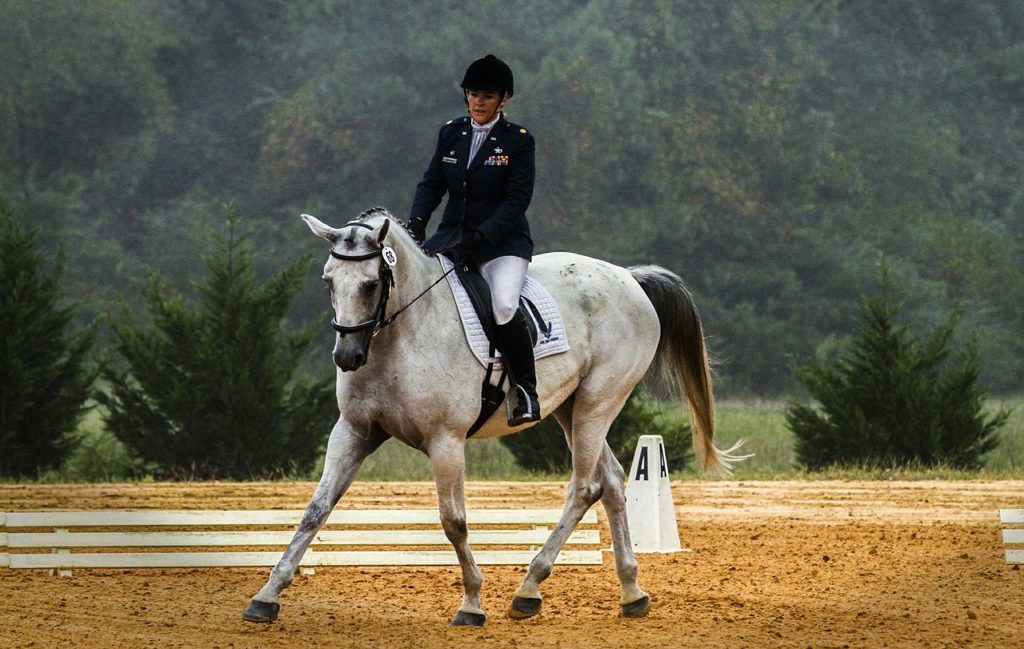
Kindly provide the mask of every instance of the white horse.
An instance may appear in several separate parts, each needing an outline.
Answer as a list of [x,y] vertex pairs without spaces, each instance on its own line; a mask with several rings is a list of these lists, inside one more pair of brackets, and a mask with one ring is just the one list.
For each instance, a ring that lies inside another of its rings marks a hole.
[[[245,621],[270,622],[278,617],[278,595],[289,585],[310,542],[352,482],[364,459],[391,436],[428,455],[436,484],[441,522],[461,564],[464,597],[452,625],[482,625],[486,618],[479,599],[483,578],[468,544],[464,497],[464,448],[467,432],[480,411],[480,386],[484,371],[467,344],[451,291],[445,286],[431,286],[442,276],[437,260],[426,255],[387,211],[376,207],[342,228],[333,228],[308,215],[302,215],[311,230],[333,246],[322,275],[330,292],[337,338],[332,357],[338,367],[336,389],[340,415],[330,434],[322,477],[288,548],[243,614]],[[714,408],[709,366],[699,317],[691,296],[678,276],[658,266],[624,268],[572,253],[537,255],[529,272],[550,290],[560,310],[571,350],[539,360],[537,373],[542,412],[553,413],[563,430],[573,458],[567,500],[559,522],[531,564],[508,609],[508,616],[521,620],[540,612],[542,583],[550,574],[557,554],[587,510],[600,499],[608,516],[621,592],[621,614],[632,618],[647,615],[651,601],[637,583],[637,564],[630,539],[625,510],[624,472],[605,440],[610,425],[657,356],[668,376],[686,392],[693,419],[693,444],[704,469],[725,472],[742,457],[713,446]],[[512,433],[500,408],[474,436],[483,439]]]

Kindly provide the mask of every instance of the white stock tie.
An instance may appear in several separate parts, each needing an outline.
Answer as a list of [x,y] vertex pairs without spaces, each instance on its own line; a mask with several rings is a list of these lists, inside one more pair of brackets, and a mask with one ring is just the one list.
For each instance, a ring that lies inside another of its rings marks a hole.
[[467,169],[475,157],[487,136],[500,117],[500,114],[489,123],[482,125],[478,125],[475,121],[471,121],[472,129],[472,137],[470,153],[467,162]]

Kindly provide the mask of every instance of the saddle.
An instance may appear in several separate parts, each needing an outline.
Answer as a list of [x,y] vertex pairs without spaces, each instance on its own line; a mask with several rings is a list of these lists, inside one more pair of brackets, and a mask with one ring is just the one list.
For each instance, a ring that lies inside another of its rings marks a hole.
[[[492,303],[489,285],[484,277],[474,269],[453,259],[456,274],[461,282],[480,321],[483,330],[488,340],[489,348],[488,356],[493,359],[498,348],[497,325],[493,315]],[[506,397],[504,386],[508,373],[506,365],[502,363],[500,374],[496,385],[491,382],[495,369],[495,362],[491,359],[487,364],[484,378],[481,385],[481,409],[476,420],[467,432],[467,439],[475,434],[499,407]],[[535,321],[543,322],[538,309],[528,298],[520,296],[519,310],[524,312],[530,333],[532,343],[536,344],[538,337],[538,329]]]

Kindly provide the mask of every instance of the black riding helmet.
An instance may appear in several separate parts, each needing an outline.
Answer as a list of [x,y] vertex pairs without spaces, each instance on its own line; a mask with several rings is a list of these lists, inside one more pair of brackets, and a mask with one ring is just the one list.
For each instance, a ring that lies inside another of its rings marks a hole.
[[508,65],[492,54],[488,54],[483,58],[475,60],[467,69],[461,84],[463,90],[473,90],[494,91],[503,93],[508,97],[513,96],[514,81],[512,72]]

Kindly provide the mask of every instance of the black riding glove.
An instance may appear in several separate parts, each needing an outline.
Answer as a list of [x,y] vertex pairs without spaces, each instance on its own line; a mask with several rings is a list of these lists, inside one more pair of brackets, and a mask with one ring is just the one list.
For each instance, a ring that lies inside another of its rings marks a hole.
[[457,245],[455,250],[457,258],[464,259],[486,241],[484,237],[479,231],[473,230],[465,230],[461,240]]
[[407,229],[412,237],[417,243],[422,245],[425,239],[426,227],[426,223],[421,219],[413,218],[408,222]]

